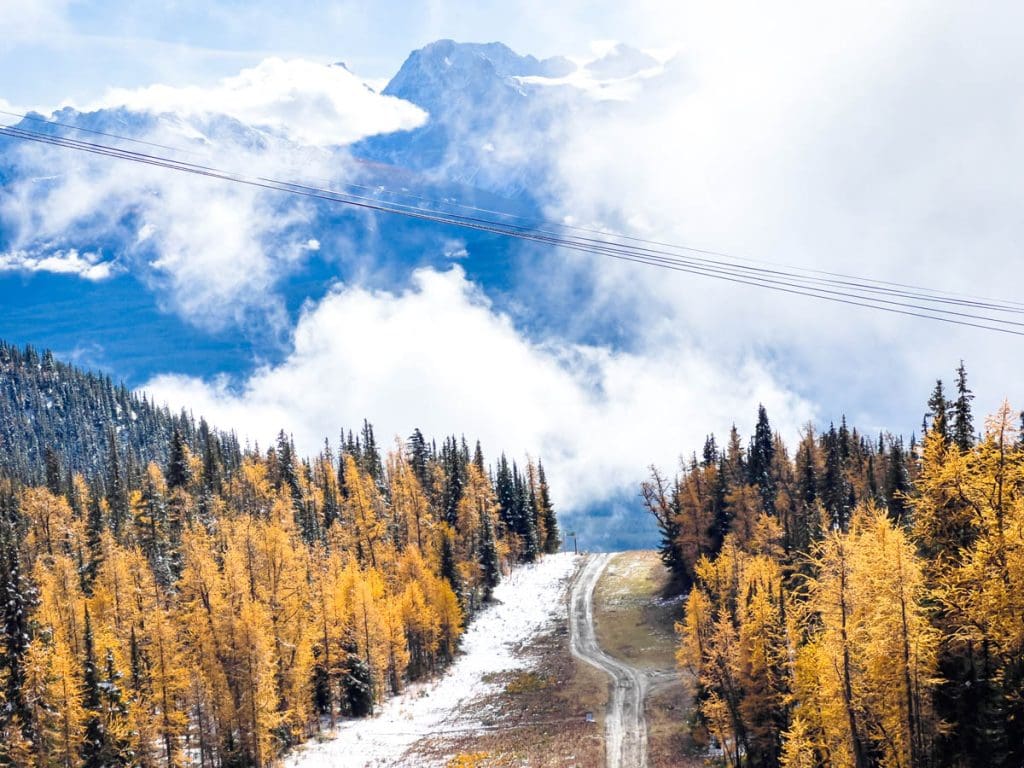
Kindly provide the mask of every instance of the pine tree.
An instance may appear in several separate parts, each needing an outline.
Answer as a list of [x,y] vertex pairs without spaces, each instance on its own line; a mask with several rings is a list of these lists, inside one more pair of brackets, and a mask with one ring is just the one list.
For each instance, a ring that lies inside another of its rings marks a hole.
[[451,533],[449,529],[442,532],[441,538],[440,561],[440,576],[446,580],[461,605],[465,606],[465,593],[463,581],[457,565]]

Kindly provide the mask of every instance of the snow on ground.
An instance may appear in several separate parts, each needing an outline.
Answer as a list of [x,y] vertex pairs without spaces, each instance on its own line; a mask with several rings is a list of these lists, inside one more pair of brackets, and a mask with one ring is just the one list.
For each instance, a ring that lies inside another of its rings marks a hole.
[[286,768],[376,768],[386,766],[427,766],[422,758],[405,757],[408,750],[420,739],[454,730],[472,729],[482,725],[478,712],[471,714],[462,712],[468,705],[497,690],[498,685],[487,681],[493,673],[524,668],[528,662],[516,656],[516,648],[539,634],[565,611],[564,597],[577,560],[571,553],[548,555],[539,563],[517,568],[494,590],[494,603],[477,615],[463,636],[460,653],[448,671],[437,681],[410,686],[403,694],[384,703],[374,718],[342,721],[332,739],[321,743],[311,742],[289,757],[284,764]]

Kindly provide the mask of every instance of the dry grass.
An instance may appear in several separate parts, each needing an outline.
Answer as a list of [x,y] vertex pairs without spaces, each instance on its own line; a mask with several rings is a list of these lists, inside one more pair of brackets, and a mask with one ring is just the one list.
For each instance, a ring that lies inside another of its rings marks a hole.
[[682,602],[680,598],[663,598],[670,581],[669,574],[654,551],[632,551],[618,554],[610,561],[595,590],[595,627],[598,640],[605,652],[638,667],[654,672],[668,673],[653,686],[647,700],[646,711],[648,723],[648,763],[653,768],[662,768],[703,765],[703,761],[694,754],[687,733],[686,723],[689,715],[690,695],[678,676],[674,658],[677,641],[674,629],[675,622],[681,618]]
[[676,642],[674,624],[681,616],[681,602],[679,598],[664,599],[662,595],[669,582],[669,574],[654,551],[633,551],[618,554],[610,561],[595,590],[595,622],[598,641],[606,652],[638,667],[654,670],[673,670],[675,664],[674,657]]

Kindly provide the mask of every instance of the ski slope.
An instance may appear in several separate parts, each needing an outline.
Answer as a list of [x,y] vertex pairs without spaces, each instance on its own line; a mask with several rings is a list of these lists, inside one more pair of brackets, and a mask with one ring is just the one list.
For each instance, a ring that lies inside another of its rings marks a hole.
[[411,686],[401,695],[386,701],[372,718],[342,721],[328,741],[309,743],[284,760],[285,768],[378,768],[397,766],[429,766],[433,764],[422,756],[413,756],[410,750],[421,739],[447,732],[471,730],[482,727],[479,711],[464,713],[469,704],[497,690],[499,685],[484,680],[493,673],[523,668],[527,663],[516,655],[516,649],[540,634],[565,612],[565,597],[570,579],[577,566],[578,558],[569,552],[544,557],[541,562],[517,568],[495,588],[493,604],[478,614],[463,636],[460,653],[448,671],[436,681]]

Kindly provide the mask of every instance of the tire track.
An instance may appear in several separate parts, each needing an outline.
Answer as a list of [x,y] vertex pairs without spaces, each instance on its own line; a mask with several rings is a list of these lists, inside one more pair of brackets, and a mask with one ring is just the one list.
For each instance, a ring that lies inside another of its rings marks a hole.
[[647,768],[647,728],[644,705],[648,684],[648,677],[644,672],[606,654],[597,642],[593,619],[593,595],[595,587],[612,555],[606,553],[588,555],[573,584],[570,600],[571,653],[577,658],[605,672],[612,679],[611,690],[605,722],[606,728],[606,768]]

